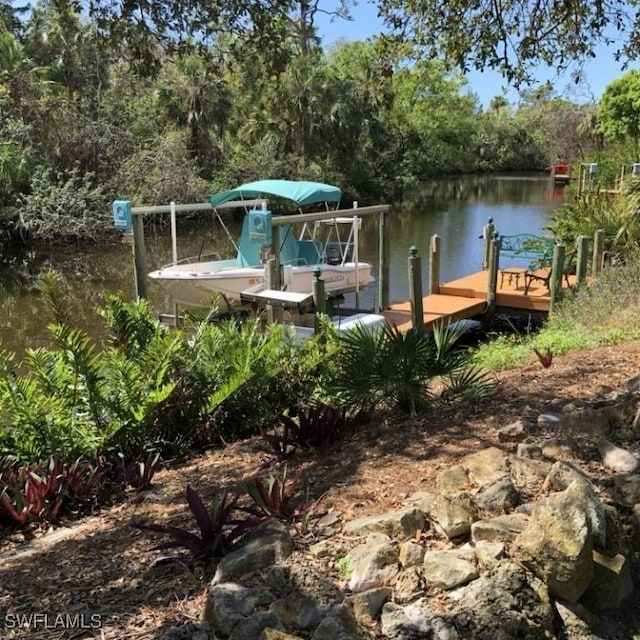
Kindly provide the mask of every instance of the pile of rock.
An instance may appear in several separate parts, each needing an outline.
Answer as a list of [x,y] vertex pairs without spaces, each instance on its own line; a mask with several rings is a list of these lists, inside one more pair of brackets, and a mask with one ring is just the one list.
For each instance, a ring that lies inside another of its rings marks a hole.
[[[203,619],[207,622],[194,633],[232,640],[353,640],[376,637],[397,640],[433,640],[597,638],[598,615],[620,606],[632,594],[631,566],[634,548],[634,517],[640,516],[640,475],[636,474],[637,457],[603,439],[624,416],[626,428],[636,420],[637,396],[632,392],[615,402],[567,407],[562,413],[539,416],[536,422],[519,421],[500,430],[500,438],[512,452],[493,447],[470,454],[437,476],[437,491],[412,495],[400,510],[347,522],[339,534],[297,551],[290,533],[282,523],[270,522],[255,531],[246,545],[221,560],[210,588]],[[615,473],[604,473],[598,462],[598,477],[561,458],[576,441],[565,436],[578,430],[587,431],[594,450],[601,450],[603,464]],[[561,437],[537,441],[531,437],[542,424],[547,430],[552,422]],[[320,563],[334,572],[321,570]]]

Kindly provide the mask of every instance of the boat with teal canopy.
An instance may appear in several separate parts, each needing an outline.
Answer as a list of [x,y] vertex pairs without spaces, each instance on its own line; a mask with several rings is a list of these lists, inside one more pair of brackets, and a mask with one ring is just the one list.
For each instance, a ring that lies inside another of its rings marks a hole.
[[341,198],[341,191],[337,186],[316,182],[268,179],[246,183],[234,189],[221,192],[210,197],[210,204],[214,209],[225,203],[235,200],[253,200],[269,196],[290,200],[300,207],[321,203],[332,203],[338,205]]
[[[358,291],[373,281],[371,264],[358,260],[357,238],[361,220],[359,216],[341,217],[336,211],[341,199],[341,190],[335,186],[317,182],[268,179],[247,183],[211,196],[210,203],[217,219],[231,240],[236,251],[235,256],[222,259],[216,255],[212,259],[190,258],[161,268],[150,273],[149,277],[160,284],[177,305],[185,307],[210,307],[214,296],[220,310],[235,309],[242,306],[243,294],[256,294],[265,288],[265,259],[272,248],[273,215],[267,206],[272,199],[285,199],[292,202],[299,209],[322,204],[327,214],[326,219],[300,222],[295,228],[289,224],[279,224],[279,260],[282,267],[283,290],[294,293],[311,294],[315,270],[320,267],[328,295],[336,295]],[[246,208],[240,238],[233,238],[220,214],[219,207],[227,208],[233,204]],[[256,208],[256,201],[262,201],[263,207]]]

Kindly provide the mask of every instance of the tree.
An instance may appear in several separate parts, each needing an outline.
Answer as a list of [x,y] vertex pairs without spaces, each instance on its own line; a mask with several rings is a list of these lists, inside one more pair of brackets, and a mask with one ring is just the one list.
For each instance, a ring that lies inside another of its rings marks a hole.
[[390,25],[403,36],[410,39],[431,57],[443,54],[447,60],[464,70],[489,68],[496,69],[517,85],[531,79],[531,69],[542,62],[559,70],[564,70],[588,57],[595,57],[597,44],[605,42],[609,44],[617,33],[622,39],[626,37],[617,53],[618,58],[635,59],[640,51],[640,17],[633,2],[618,0],[590,2],[578,0],[479,0],[379,0],[380,11]]
[[605,89],[599,105],[597,113],[599,120],[599,130],[607,137],[619,140],[629,138],[633,141],[634,149],[634,160],[638,159],[640,139],[640,71],[633,70],[610,83]]

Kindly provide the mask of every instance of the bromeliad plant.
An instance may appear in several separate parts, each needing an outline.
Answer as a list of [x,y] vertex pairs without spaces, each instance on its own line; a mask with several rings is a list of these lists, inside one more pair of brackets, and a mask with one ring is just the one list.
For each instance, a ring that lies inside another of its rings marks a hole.
[[349,416],[345,407],[337,407],[317,401],[311,404],[298,403],[291,415],[283,414],[279,416],[279,426],[272,433],[264,434],[263,439],[268,448],[280,461],[288,458],[298,449],[323,446],[341,439],[347,434],[350,424]]
[[0,520],[14,525],[23,526],[31,521],[41,521],[56,522],[63,513],[82,512],[97,505],[112,490],[117,488],[110,485],[108,477],[112,467],[101,457],[91,461],[77,460],[69,465],[60,457],[52,456],[46,465],[29,468],[23,467],[14,461],[6,460],[0,464]]
[[186,492],[188,505],[199,530],[199,534],[179,527],[155,524],[133,524],[136,529],[167,535],[171,539],[154,547],[151,550],[160,550],[174,548],[185,548],[191,553],[193,562],[200,562],[206,565],[213,559],[223,555],[259,522],[256,518],[238,519],[234,514],[237,510],[238,496],[224,491],[214,494],[212,506],[208,509],[199,494],[188,485]]
[[299,484],[302,477],[302,469],[288,482],[286,466],[281,480],[272,474],[265,480],[257,477],[250,480],[246,485],[246,490],[254,504],[242,508],[248,513],[258,518],[259,522],[273,518],[278,519],[290,524],[295,523],[307,517],[316,507],[319,501],[307,502],[298,491]]
[[[339,368],[330,389],[343,404],[357,412],[367,414],[378,408],[398,409],[415,414],[426,407],[438,398],[449,401],[482,395],[490,389],[490,381],[486,373],[470,363],[467,354],[456,346],[466,329],[458,326],[441,324],[434,327],[433,334],[428,334],[416,329],[403,333],[394,325],[387,325],[380,331],[358,325],[348,332],[339,336],[340,346],[338,354]],[[434,389],[436,381],[441,389],[440,395]]]

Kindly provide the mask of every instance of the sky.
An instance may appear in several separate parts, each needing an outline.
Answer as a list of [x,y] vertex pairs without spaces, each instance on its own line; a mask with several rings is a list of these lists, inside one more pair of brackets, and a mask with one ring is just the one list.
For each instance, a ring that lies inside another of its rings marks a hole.
[[[583,74],[585,81],[578,87],[571,81],[570,71],[560,77],[555,71],[542,66],[535,71],[536,80],[540,83],[550,80],[553,84],[556,94],[577,102],[587,102],[599,99],[605,87],[613,80],[624,74],[626,70],[622,70],[622,62],[616,62],[614,56],[615,46],[607,47],[603,45],[597,50],[597,57],[585,63]],[[360,0],[356,6],[351,7],[352,21],[337,19],[332,20],[322,13],[316,15],[317,27],[326,47],[339,40],[362,40],[380,33],[384,28],[383,22],[378,18],[376,7],[365,0]],[[518,103],[518,93],[513,89],[506,86],[506,82],[499,73],[489,70],[484,72],[472,71],[467,77],[469,84],[467,88],[478,97],[483,106],[487,106],[493,97],[504,94],[511,103]],[[631,64],[629,68],[640,68],[640,64]]]

